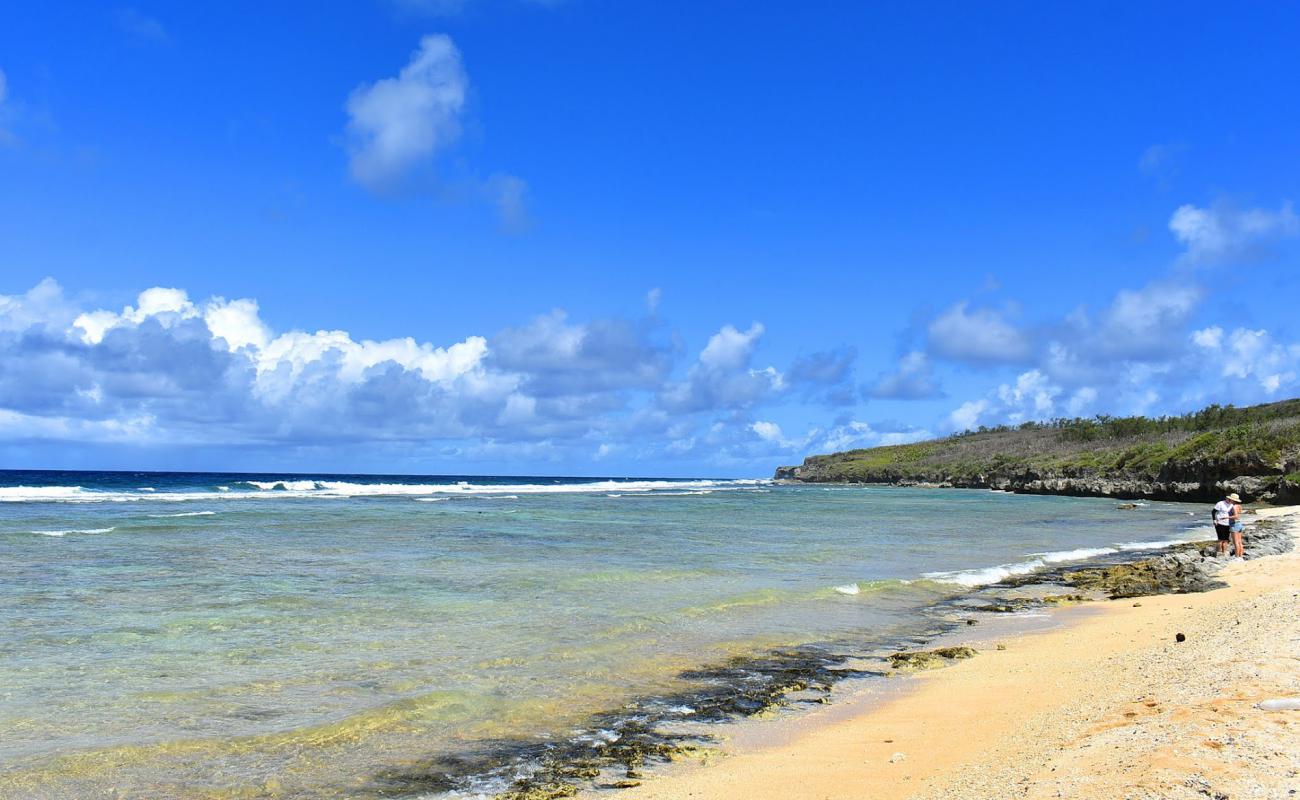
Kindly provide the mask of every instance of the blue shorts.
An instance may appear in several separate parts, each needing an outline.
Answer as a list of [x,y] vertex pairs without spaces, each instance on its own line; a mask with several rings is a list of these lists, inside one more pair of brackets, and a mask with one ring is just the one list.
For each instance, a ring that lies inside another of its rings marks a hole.
[[1236,533],[1242,533],[1244,530],[1244,524],[1239,521],[1231,523],[1230,528],[1231,532]]

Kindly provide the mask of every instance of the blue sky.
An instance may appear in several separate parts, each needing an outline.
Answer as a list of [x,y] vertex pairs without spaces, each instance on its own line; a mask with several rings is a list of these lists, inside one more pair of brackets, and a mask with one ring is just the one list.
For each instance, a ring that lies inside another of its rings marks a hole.
[[940,435],[969,426],[1073,415],[1183,412],[1211,402],[1253,403],[1300,394],[1300,211],[1300,109],[1294,87],[1300,10],[1289,4],[924,4],[599,2],[595,0],[378,0],[345,4],[44,4],[4,15],[0,45],[0,466],[551,474],[764,475],[809,453]]

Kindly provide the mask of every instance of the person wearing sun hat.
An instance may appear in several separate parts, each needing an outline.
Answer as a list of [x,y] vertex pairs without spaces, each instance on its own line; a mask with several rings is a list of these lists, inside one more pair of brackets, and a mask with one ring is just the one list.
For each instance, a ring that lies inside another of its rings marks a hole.
[[1242,513],[1241,497],[1235,492],[1227,495],[1226,499],[1232,503],[1232,509],[1229,519],[1229,526],[1235,557],[1239,559],[1244,558],[1243,538],[1244,524],[1241,519]]
[[1231,524],[1234,507],[1233,499],[1238,495],[1234,493],[1217,502],[1213,509],[1213,520],[1217,541],[1217,555],[1224,558],[1228,555],[1229,544],[1231,533]]

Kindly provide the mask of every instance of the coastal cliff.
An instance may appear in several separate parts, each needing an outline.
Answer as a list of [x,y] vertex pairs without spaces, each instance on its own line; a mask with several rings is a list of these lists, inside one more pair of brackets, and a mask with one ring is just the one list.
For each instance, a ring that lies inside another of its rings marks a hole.
[[994,489],[1024,493],[1198,501],[1219,499],[1225,491],[1238,491],[1247,502],[1300,503],[1300,399],[1242,408],[1215,406],[1184,416],[1156,418],[1137,417],[1060,420],[965,432],[944,439],[810,456],[801,465],[778,467],[775,479],[811,483],[868,483]]

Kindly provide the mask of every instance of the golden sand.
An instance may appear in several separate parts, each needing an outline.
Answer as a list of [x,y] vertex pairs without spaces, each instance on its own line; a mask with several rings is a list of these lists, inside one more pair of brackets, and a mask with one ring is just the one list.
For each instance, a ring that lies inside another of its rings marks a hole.
[[[1300,711],[1262,711],[1255,705],[1265,699],[1300,695],[1300,550],[1285,555],[1229,565],[1220,576],[1229,587],[1201,594],[1161,596],[1103,602],[1066,612],[1069,623],[1049,631],[978,644],[979,656],[944,669],[916,675],[910,690],[850,712],[833,708],[795,722],[786,741],[761,747],[732,748],[711,766],[676,769],[619,794],[620,800],[734,800],[754,798],[789,800],[987,798],[1172,799],[1300,797]],[[1263,511],[1260,516],[1282,516],[1294,535],[1300,532],[1300,511],[1292,508]]]

